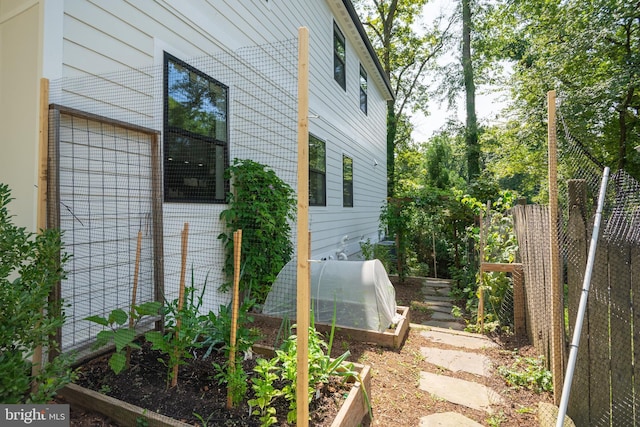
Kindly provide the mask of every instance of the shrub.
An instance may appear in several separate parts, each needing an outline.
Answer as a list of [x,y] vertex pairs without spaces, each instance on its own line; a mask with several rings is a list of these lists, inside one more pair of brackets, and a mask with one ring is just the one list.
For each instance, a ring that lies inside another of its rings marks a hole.
[[[233,232],[241,229],[243,234],[240,289],[245,299],[249,295],[259,304],[263,303],[277,275],[291,258],[293,251],[293,245],[291,241],[291,222],[294,218],[295,208],[295,194],[291,187],[277,176],[274,171],[259,163],[249,160],[235,160],[226,173],[233,178],[234,191],[229,194],[229,208],[221,213],[220,218],[226,223],[229,233],[221,233],[218,238],[223,240],[226,251],[224,272],[231,278],[233,274]],[[230,288],[229,282],[219,288],[224,292]]]
[[64,355],[44,364],[36,377],[31,376],[32,365],[29,359],[40,345],[47,353],[57,353],[58,348],[54,338],[58,329],[63,325],[64,315],[60,301],[50,301],[49,296],[55,285],[65,277],[62,267],[67,258],[63,253],[60,231],[50,229],[34,234],[14,225],[7,207],[11,200],[9,186],[0,183],[0,373],[0,401],[4,403],[43,403],[51,399],[57,390],[72,381],[71,357]]

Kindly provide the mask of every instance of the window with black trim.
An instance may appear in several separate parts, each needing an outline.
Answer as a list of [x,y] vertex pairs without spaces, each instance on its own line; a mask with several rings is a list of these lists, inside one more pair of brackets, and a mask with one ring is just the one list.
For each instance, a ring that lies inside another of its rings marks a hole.
[[326,149],[325,142],[312,135],[309,135],[309,206],[326,206]]
[[343,207],[353,207],[353,159],[343,154],[342,163],[343,161]]
[[342,32],[334,21],[333,43],[334,49],[334,79],[339,83],[342,88],[346,90],[346,61],[345,38]]
[[165,52],[164,61],[164,201],[169,202],[224,203],[230,185],[223,175],[228,165],[228,87],[207,75],[172,56]]
[[360,108],[366,115],[368,110],[367,97],[368,97],[367,92],[368,83],[367,80],[367,74],[365,69],[360,64]]

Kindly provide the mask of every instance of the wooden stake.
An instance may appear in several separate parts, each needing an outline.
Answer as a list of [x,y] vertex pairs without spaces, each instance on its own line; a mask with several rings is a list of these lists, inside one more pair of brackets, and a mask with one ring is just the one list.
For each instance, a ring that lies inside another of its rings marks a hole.
[[297,410],[297,427],[308,427],[309,417],[309,405],[308,388],[309,376],[308,357],[310,298],[309,271],[308,212],[309,195],[308,188],[308,160],[309,155],[308,140],[308,124],[309,102],[308,95],[309,87],[309,32],[307,28],[299,27],[298,60],[298,157],[297,186],[298,190],[297,211],[297,305],[296,309],[297,337],[297,371],[296,388]]
[[[47,190],[48,168],[48,128],[49,80],[41,77],[40,82],[39,113],[39,148],[38,181],[37,227],[38,233],[47,228]],[[43,348],[39,344],[34,350],[32,357],[32,377],[35,378],[40,372],[42,366]],[[35,380],[32,384],[32,391],[36,391],[38,386]]]
[[[186,263],[187,257],[187,248],[189,224],[185,222],[182,234],[182,249],[181,268],[179,288],[179,294],[178,305],[177,309],[179,313],[182,310],[184,302],[185,284]],[[171,387],[175,387],[177,385],[178,373],[178,365],[176,364],[173,368]],[[180,317],[178,317],[176,321],[176,329],[175,331],[176,339],[178,339],[181,323]]]
[[[239,284],[241,265],[241,256],[242,230],[238,230],[233,233],[234,249],[234,280],[233,289],[232,312],[230,338],[230,353],[229,366],[230,376],[232,377],[235,372],[236,341],[237,329],[237,323],[239,307]],[[228,384],[227,395],[227,408],[230,409],[233,407],[232,394],[232,390]]]
[[480,211],[480,216],[479,220],[480,224],[479,249],[479,262],[480,266],[479,273],[478,298],[477,325],[479,325],[481,333],[485,332],[484,331],[484,293],[483,286],[484,272],[482,266],[484,262],[484,248],[485,244],[484,235],[485,235],[484,218],[482,211]]
[[559,406],[562,392],[564,372],[563,368],[564,362],[564,338],[563,293],[560,278],[558,226],[558,200],[557,177],[557,150],[556,127],[556,92],[550,90],[547,94],[548,110],[548,164],[549,198],[550,267],[551,283],[551,314],[552,324],[551,337],[552,359],[551,364],[554,387],[554,403]]
[[[129,328],[133,330],[134,324],[134,316],[137,293],[139,270],[141,251],[142,237],[142,233],[140,230],[137,235],[137,240],[136,253],[132,292],[130,309],[129,318]],[[128,369],[130,365],[131,349],[128,345],[126,355],[126,368]]]

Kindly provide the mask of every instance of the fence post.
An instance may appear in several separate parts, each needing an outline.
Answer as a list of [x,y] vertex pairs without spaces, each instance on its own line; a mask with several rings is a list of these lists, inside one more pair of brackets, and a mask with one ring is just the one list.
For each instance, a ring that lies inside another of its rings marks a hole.
[[551,297],[551,316],[552,322],[551,339],[552,359],[551,364],[554,387],[554,404],[559,404],[563,387],[564,366],[564,333],[563,298],[562,285],[560,279],[560,269],[558,240],[558,206],[557,183],[557,151],[556,128],[556,94],[554,90],[547,92],[548,110],[548,162],[549,196],[550,275]]
[[297,421],[297,427],[306,427],[309,423],[309,400],[307,391],[309,376],[308,356],[310,296],[309,251],[308,205],[309,201],[308,182],[308,109],[309,101],[308,97],[309,55],[309,32],[307,28],[301,26],[298,33],[299,40],[298,63],[298,170],[297,177],[298,181],[297,246],[297,304],[296,311],[297,333],[297,377],[296,381]]
[[[573,336],[587,260],[587,246],[588,238],[586,224],[587,213],[586,200],[587,185],[585,180],[568,180],[568,208],[567,251],[567,275],[569,320],[570,336]],[[574,393],[569,402],[568,413],[577,425],[590,425],[589,402],[589,389],[590,385],[589,370],[589,313],[587,310],[581,333],[580,343],[572,386],[581,393]]]

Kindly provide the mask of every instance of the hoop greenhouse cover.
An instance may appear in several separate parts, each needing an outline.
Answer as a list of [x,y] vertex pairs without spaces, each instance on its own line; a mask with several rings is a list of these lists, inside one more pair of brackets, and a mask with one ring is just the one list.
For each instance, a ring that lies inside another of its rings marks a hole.
[[[331,324],[335,309],[337,326],[377,331],[381,333],[400,320],[396,311],[395,290],[382,263],[376,259],[365,261],[314,261],[310,262],[311,278],[311,306],[315,323]],[[296,314],[297,285],[296,264],[292,259],[279,273],[263,306],[262,314],[280,317],[294,319]]]

